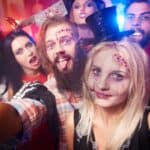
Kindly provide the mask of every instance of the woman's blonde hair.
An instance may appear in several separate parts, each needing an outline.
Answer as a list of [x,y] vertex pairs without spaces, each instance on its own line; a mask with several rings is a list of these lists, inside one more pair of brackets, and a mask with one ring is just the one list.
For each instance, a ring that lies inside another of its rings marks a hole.
[[79,37],[78,32],[76,28],[76,25],[70,22],[67,18],[60,17],[54,16],[56,17],[47,18],[47,19],[43,24],[40,30],[39,37],[37,45],[38,45],[38,52],[40,56],[42,64],[42,66],[47,73],[51,73],[49,72],[53,71],[51,62],[50,61],[47,56],[46,51],[45,39],[45,35],[49,27],[50,29],[52,26],[52,28],[62,24],[67,24],[71,26],[74,36],[77,38]]
[[149,65],[148,56],[140,46],[135,43],[131,43],[126,40],[122,40],[124,41],[103,42],[96,45],[90,52],[88,56],[87,62],[84,73],[83,78],[83,87],[84,103],[80,110],[81,117],[79,122],[76,128],[77,134],[81,137],[85,135],[87,135],[89,141],[89,137],[91,132],[92,126],[92,122],[94,115],[94,104],[88,88],[87,83],[88,78],[93,62],[94,57],[99,53],[104,50],[113,49],[120,52],[124,54],[123,56],[128,63],[129,74],[130,78],[130,83],[127,100],[126,105],[123,109],[121,115],[120,120],[118,124],[113,133],[108,140],[107,146],[106,150],[116,150],[120,149],[124,142],[131,137],[138,124],[142,121],[145,105],[149,104],[148,103],[149,91],[149,80],[150,82]]

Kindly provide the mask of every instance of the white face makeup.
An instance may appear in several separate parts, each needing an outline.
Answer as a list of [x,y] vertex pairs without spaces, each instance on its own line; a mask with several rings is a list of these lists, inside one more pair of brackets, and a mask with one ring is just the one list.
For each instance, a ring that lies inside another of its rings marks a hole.
[[46,32],[45,39],[47,55],[49,59],[54,66],[55,64],[59,71],[66,72],[70,71],[72,69],[73,63],[75,56],[75,48],[77,40],[77,39],[74,35],[71,27],[69,24],[63,23],[65,24],[61,24],[54,27],[49,27]]
[[[90,90],[94,98],[94,102],[100,106],[106,108],[108,108],[118,106],[123,104],[126,102],[126,98],[127,98],[130,81],[128,65],[125,58],[121,55],[115,52],[117,51],[110,49],[108,50],[104,50],[100,52],[94,57],[92,66],[91,67],[87,83]],[[119,60],[118,58],[119,56]]]
[[13,40],[11,45],[12,47],[12,51],[16,60],[20,66],[21,66],[24,71],[24,73],[32,72],[33,69],[33,72],[39,68],[41,64],[40,65],[40,60],[38,55],[37,52],[36,45],[31,41],[30,40],[28,37],[24,36],[19,36],[17,37]]

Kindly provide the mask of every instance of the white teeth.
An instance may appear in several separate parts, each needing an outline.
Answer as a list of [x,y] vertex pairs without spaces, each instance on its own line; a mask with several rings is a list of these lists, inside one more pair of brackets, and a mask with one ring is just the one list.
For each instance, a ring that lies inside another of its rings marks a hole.
[[80,14],[80,17],[85,18],[87,16],[84,14]]
[[66,60],[66,58],[59,58],[58,62],[62,62]]
[[131,35],[138,36],[142,35],[141,34],[141,32],[135,32]]

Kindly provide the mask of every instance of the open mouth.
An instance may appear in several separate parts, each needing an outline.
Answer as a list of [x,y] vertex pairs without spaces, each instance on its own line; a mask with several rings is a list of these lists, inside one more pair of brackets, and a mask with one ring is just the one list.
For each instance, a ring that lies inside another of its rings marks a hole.
[[132,36],[141,36],[143,34],[141,32],[137,31],[133,33]]
[[143,33],[139,31],[135,31],[134,33],[129,36],[131,40],[135,41],[136,42],[140,41],[143,37]]
[[39,65],[39,59],[35,56],[33,56],[29,61],[30,64],[33,65]]
[[64,61],[69,61],[71,59],[70,56],[66,55],[65,56],[61,56],[56,58],[55,61],[56,63],[60,63]]
[[87,17],[86,14],[82,13],[79,14],[81,15],[79,15],[81,19],[85,19]]
[[70,56],[64,56],[62,57],[57,57],[55,62],[57,63],[57,66],[59,70],[67,70],[69,62],[70,62],[71,58]]

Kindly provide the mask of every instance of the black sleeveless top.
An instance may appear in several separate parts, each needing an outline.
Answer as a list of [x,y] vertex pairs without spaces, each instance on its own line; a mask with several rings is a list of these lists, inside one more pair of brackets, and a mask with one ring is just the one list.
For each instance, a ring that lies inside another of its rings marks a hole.
[[[150,150],[150,131],[148,127],[148,122],[147,117],[148,119],[148,114],[150,111],[150,107],[148,108],[146,108],[144,114],[142,123],[140,128],[139,129],[140,123],[137,128],[133,134],[132,138],[127,140],[126,141],[122,146],[121,150]],[[86,142],[87,140],[87,136],[81,137],[83,138],[78,137],[76,131],[74,127],[74,150],[97,150],[95,140],[93,132],[91,134],[90,139],[88,143]],[[75,127],[76,127],[79,121],[80,117],[79,111],[77,110],[75,110],[74,115],[74,121]]]

